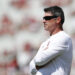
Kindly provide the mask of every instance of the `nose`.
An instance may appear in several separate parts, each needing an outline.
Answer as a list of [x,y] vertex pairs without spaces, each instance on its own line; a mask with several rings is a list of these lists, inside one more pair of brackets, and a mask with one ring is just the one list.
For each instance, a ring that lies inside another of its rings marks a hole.
[[47,22],[45,21],[47,20],[43,19],[43,23]]

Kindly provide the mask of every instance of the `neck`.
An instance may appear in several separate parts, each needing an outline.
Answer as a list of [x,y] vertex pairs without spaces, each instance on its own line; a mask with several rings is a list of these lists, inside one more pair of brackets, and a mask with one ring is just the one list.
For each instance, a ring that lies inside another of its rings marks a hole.
[[64,29],[57,29],[59,28],[55,29],[52,33],[51,31],[50,35],[51,36],[63,30]]

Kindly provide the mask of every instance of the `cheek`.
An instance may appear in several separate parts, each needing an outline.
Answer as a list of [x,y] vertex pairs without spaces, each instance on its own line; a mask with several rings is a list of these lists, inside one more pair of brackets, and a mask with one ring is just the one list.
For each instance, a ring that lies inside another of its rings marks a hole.
[[53,21],[52,23],[48,23],[48,27],[51,29],[55,29],[56,27],[56,25]]

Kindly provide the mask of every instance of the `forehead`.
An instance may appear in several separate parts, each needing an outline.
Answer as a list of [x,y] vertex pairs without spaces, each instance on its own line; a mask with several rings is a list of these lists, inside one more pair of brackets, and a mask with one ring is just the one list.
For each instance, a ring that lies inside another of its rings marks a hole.
[[44,16],[52,16],[52,13],[50,12],[45,12]]

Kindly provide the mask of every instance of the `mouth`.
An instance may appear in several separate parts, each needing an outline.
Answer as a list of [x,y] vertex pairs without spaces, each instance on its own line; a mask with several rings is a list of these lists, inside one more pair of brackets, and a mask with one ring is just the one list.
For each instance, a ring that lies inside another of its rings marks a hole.
[[47,25],[47,23],[44,23],[44,25]]
[[44,27],[48,24],[44,23]]
[[44,25],[45,29],[47,26],[45,23]]

